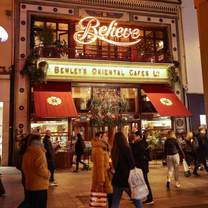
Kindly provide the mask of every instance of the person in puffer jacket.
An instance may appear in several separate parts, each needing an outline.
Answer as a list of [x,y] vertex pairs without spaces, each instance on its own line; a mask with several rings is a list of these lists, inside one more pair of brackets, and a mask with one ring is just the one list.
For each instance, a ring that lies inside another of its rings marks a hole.
[[50,171],[48,169],[45,153],[47,153],[42,142],[41,144],[41,139],[40,135],[36,135],[32,136],[30,141],[28,141],[28,146],[26,151],[23,157],[22,170],[24,172],[25,178],[25,189],[28,191],[29,205],[30,208],[46,208],[47,206],[47,190],[49,186],[49,179],[51,175]]

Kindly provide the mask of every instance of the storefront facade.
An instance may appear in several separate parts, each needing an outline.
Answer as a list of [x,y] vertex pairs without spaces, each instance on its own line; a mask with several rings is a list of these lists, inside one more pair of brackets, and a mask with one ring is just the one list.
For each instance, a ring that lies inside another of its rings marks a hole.
[[[90,118],[91,114],[90,103],[95,93],[99,91],[106,93],[120,93],[125,95],[128,102],[128,109],[125,115],[126,121],[122,130],[127,137],[131,134],[132,128],[136,128],[141,131],[174,129],[179,132],[186,131],[185,120],[183,116],[191,115],[183,105],[183,94],[179,84],[175,84],[175,94],[167,87],[169,79],[167,71],[167,67],[174,61],[180,62],[180,38],[178,16],[180,5],[177,0],[170,3],[161,3],[124,1],[114,2],[101,1],[91,2],[56,2],[52,1],[49,3],[36,4],[19,2],[18,6],[19,10],[17,21],[18,29],[18,46],[16,52],[18,59],[17,73],[15,83],[16,104],[15,111],[15,128],[18,136],[20,131],[27,132],[34,131],[39,127],[43,136],[46,129],[51,129],[57,139],[72,139],[80,131],[86,141],[91,140],[95,131],[100,130],[108,131],[108,136],[111,142],[114,132],[121,129],[115,127],[109,128],[92,128]],[[31,54],[37,57],[36,65],[44,61],[48,64],[47,77],[47,84],[54,87],[36,87],[30,84],[27,78],[21,78],[20,72],[24,65],[26,58]],[[58,97],[50,95],[53,99],[40,103],[39,99],[44,93],[48,95],[52,92],[64,92],[73,98],[68,105],[75,110],[73,113],[66,109],[67,116],[54,114],[53,110],[44,112],[40,109],[47,109],[47,105],[54,102],[60,107],[64,101]],[[46,29],[53,35],[51,45],[41,40]],[[180,78],[182,74],[176,66],[176,72]]]

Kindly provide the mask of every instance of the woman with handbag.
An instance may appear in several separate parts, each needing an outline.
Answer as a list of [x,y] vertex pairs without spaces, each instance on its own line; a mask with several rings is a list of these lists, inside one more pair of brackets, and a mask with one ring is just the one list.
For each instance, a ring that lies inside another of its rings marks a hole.
[[166,185],[167,189],[170,189],[170,183],[172,176],[174,170],[175,173],[175,187],[180,187],[179,180],[179,168],[180,160],[179,153],[182,154],[182,158],[184,159],[185,157],[184,153],[177,139],[176,139],[174,131],[170,130],[172,131],[168,131],[167,139],[165,142],[165,157],[167,156],[168,173],[167,176],[167,183]]
[[[132,153],[130,148],[127,142],[127,140],[122,132],[117,132],[114,137],[113,147],[111,151],[111,154],[113,165],[115,169],[115,173],[112,180],[113,190],[113,201],[112,208],[116,208],[119,206],[123,191],[125,191],[129,196],[131,199],[131,192],[130,187],[128,181],[130,170],[134,169],[135,165]],[[133,202],[137,208],[141,208],[143,207],[140,199],[132,199]]]
[[109,156],[108,154],[106,145],[102,142],[100,140],[103,134],[102,132],[97,132],[94,139],[92,139],[91,144],[93,148],[92,153],[93,168],[92,183],[92,191],[96,191],[101,190],[107,193],[108,200],[108,204],[109,208],[111,208],[112,202],[113,190],[110,179],[109,180],[108,173],[108,169],[110,168],[109,163]]

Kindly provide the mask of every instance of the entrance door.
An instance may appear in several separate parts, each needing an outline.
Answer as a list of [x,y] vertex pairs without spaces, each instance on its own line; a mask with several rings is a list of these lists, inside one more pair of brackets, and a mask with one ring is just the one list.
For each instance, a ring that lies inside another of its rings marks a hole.
[[85,141],[89,141],[91,137],[90,132],[90,123],[89,121],[83,122],[73,121],[73,139],[74,141],[76,137],[79,132],[84,140]]

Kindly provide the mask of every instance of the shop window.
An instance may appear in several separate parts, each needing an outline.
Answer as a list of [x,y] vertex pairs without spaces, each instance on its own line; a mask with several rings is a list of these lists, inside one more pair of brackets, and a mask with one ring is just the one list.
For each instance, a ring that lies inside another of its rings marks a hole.
[[90,107],[91,92],[91,88],[81,87],[72,87],[72,96],[74,100],[75,105],[78,113],[87,113],[89,111]]
[[44,22],[38,21],[34,21],[34,26],[35,28],[39,27],[43,27],[44,26]]
[[145,36],[148,37],[154,37],[154,35],[153,31],[145,31]]
[[67,46],[68,44],[68,34],[66,30],[66,32],[62,31],[58,31],[57,33],[58,39],[56,39],[60,41],[60,46]]
[[150,39],[147,39],[146,42],[146,52],[149,53],[154,53],[154,40]]
[[51,27],[52,29],[56,30],[56,23],[51,22],[47,22],[46,25]]
[[59,23],[58,25],[58,29],[61,30],[67,30],[68,32],[68,24],[63,23]]
[[137,108],[138,92],[137,88],[120,88],[121,95],[122,94],[124,94],[128,102],[128,112],[135,112],[137,111],[136,106]]
[[144,39],[141,39],[139,43],[137,44],[136,49],[137,47],[137,52],[142,53],[146,52],[145,51],[144,43]]
[[66,119],[58,119],[55,121],[46,120],[44,121],[31,121],[31,133],[35,133],[35,134],[39,133],[43,138],[44,134],[45,136],[46,130],[50,130],[52,133],[51,139],[54,147],[55,148],[59,146],[60,151],[65,145],[70,145],[70,142],[71,138],[68,138],[68,120]]
[[171,118],[169,117],[155,117],[157,118],[147,119],[143,119],[142,122],[142,131],[148,130],[152,130],[154,129],[156,130],[171,129]]
[[163,53],[164,51],[164,41],[160,40],[156,40],[156,52],[159,53]]
[[144,36],[144,30],[139,30],[140,37],[143,36]]
[[[144,27],[136,25],[131,25],[119,23],[119,26],[125,28],[130,28],[133,30],[137,28],[139,29],[140,37],[141,41],[135,45],[129,46],[119,46],[112,44],[106,42],[98,38],[97,40],[89,44],[78,43],[71,38],[70,33],[72,34],[80,30],[78,26],[78,21],[73,20],[69,20],[71,25],[69,28],[69,24],[66,20],[41,18],[37,16],[32,16],[32,21],[31,38],[35,38],[34,40],[35,46],[31,40],[31,46],[32,48],[40,46],[43,46],[39,39],[33,34],[40,30],[44,25],[48,26],[50,25],[53,31],[54,37],[53,46],[57,46],[52,50],[48,49],[37,49],[42,51],[41,52],[37,51],[38,54],[43,54],[43,57],[48,57],[61,58],[64,53],[66,58],[76,58],[80,59],[84,58],[89,59],[96,59],[129,61],[144,62],[164,62],[169,59],[167,58],[167,54],[169,55],[168,41],[167,37],[168,29],[164,28]],[[118,42],[132,42],[136,39],[132,39],[127,30],[125,35],[130,37],[126,38],[122,37],[113,37],[109,36],[108,39]],[[94,36],[89,34],[84,40],[79,40],[82,42],[90,42]],[[102,22],[99,28],[107,24]],[[62,48],[67,48],[67,46],[71,50],[59,49]],[[82,34],[78,34],[78,38],[82,36]],[[90,32],[94,32],[91,28]],[[52,55],[51,51],[55,51]]]
[[163,32],[159,31],[156,31],[155,34],[155,38],[163,38]]

